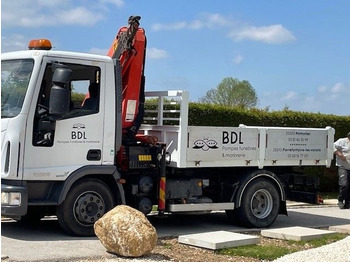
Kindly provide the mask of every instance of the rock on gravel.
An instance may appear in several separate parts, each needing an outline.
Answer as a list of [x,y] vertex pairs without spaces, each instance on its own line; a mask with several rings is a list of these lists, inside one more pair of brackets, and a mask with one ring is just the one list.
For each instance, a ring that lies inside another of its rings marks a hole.
[[143,213],[131,207],[124,205],[119,205],[108,212],[94,224],[95,233],[108,252],[117,254],[126,257],[140,257],[151,252],[157,244],[157,239],[158,239],[156,230]]
[[322,262],[322,261],[350,262],[350,235],[349,237],[331,244],[322,246],[317,248],[302,251],[286,255],[274,261],[275,262],[292,262],[296,261],[301,262]]

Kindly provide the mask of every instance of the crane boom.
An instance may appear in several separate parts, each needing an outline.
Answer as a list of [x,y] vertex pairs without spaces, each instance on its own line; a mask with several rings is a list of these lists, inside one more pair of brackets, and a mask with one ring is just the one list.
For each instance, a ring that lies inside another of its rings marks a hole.
[[133,142],[143,119],[144,111],[144,93],[145,79],[144,72],[146,48],[146,38],[144,30],[145,29],[139,28],[141,16],[130,16],[128,20],[128,27],[122,27],[119,31],[114,39],[107,55],[113,58],[119,60],[122,70],[122,119],[123,143]]

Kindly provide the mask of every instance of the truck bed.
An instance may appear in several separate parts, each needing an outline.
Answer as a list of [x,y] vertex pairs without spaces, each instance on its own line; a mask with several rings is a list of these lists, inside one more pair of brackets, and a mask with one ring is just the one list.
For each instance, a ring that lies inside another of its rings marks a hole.
[[159,141],[166,143],[168,152],[170,156],[170,166],[179,168],[200,167],[241,167],[246,166],[257,167],[261,169],[265,166],[330,166],[333,156],[334,129],[330,127],[322,128],[298,128],[247,126],[242,124],[238,127],[188,126],[188,91],[157,91],[155,92],[146,92],[146,101],[152,101],[151,109],[146,110],[145,124],[141,125],[141,133],[158,137]]

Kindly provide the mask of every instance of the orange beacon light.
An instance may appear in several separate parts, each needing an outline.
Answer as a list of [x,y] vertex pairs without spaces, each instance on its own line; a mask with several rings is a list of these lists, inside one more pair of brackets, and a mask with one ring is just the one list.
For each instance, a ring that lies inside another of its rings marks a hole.
[[50,41],[47,39],[34,39],[29,42],[28,47],[29,50],[51,50],[52,46]]

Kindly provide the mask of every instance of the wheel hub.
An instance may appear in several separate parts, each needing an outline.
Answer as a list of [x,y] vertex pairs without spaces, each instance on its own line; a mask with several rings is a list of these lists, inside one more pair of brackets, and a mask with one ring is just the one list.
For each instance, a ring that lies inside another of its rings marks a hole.
[[271,213],[273,206],[273,200],[271,195],[270,192],[264,189],[259,189],[261,190],[256,191],[251,200],[251,210],[254,216],[260,219],[263,219],[267,217]]
[[97,221],[105,212],[105,206],[101,196],[95,192],[89,192],[81,195],[77,200],[75,206],[75,215],[77,219],[80,223],[87,224],[91,224]]

